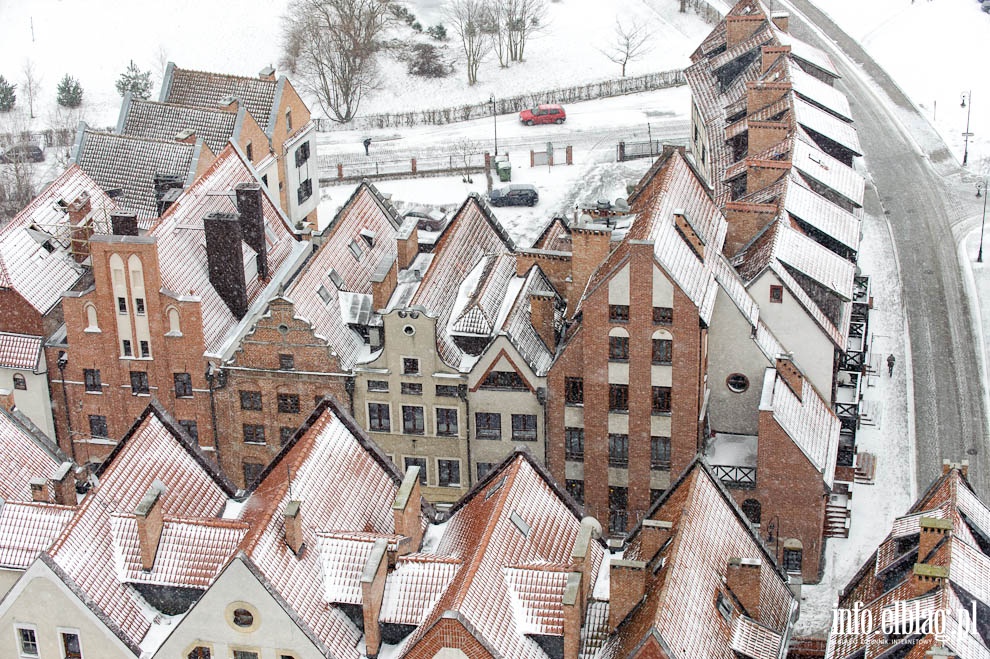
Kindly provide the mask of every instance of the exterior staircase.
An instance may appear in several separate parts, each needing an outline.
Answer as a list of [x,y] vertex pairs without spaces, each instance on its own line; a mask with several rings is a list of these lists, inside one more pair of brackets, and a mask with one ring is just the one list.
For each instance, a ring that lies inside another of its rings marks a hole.
[[855,467],[855,483],[871,485],[875,483],[876,458],[873,454],[864,452],[857,453]]

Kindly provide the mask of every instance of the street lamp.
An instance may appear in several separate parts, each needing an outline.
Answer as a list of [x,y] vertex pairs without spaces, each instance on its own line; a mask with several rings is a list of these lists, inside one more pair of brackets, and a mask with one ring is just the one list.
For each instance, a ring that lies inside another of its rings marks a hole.
[[983,196],[984,201],[983,206],[983,212],[981,224],[981,229],[980,242],[977,260],[978,264],[983,262],[983,243],[987,205],[987,192],[987,185],[988,181],[985,177],[984,180],[976,184],[977,192],[977,197]]
[[[962,163],[963,167],[967,165],[968,157],[968,140],[973,135],[970,131],[971,101],[971,91],[961,93],[961,107],[967,108],[967,119],[965,132],[963,133],[964,139],[964,155]],[[969,101],[967,105],[967,100]]]
[[497,141],[497,121],[496,104],[496,100],[493,93],[492,93],[489,100],[492,109],[494,132],[494,155],[497,156],[498,154]]

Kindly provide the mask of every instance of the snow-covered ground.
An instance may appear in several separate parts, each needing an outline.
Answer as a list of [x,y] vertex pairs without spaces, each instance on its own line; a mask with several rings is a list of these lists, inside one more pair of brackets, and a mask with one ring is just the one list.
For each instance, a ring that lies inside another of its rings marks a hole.
[[[990,14],[982,12],[976,0],[814,0],[816,4],[865,49],[891,76],[938,131],[957,159],[962,161],[967,115],[973,136],[969,141],[969,161],[971,170],[982,166],[980,161],[990,156],[990,77],[985,74],[990,58]],[[973,103],[961,108],[962,95],[971,93]]]

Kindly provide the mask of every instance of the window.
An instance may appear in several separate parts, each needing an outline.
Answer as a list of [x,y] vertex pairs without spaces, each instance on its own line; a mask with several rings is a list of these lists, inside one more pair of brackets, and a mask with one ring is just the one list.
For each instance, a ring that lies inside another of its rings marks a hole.
[[99,369],[84,369],[84,374],[85,390],[88,392],[94,392],[101,393],[102,390],[101,385],[101,374]]
[[291,440],[295,433],[296,428],[292,427],[283,426],[279,428],[280,440],[280,446],[284,446]]
[[132,345],[130,340],[122,340],[122,352],[124,357],[129,357],[133,356]]
[[193,396],[193,389],[191,379],[191,375],[188,373],[174,373],[174,378],[175,396],[178,398],[185,398]]
[[187,656],[187,659],[212,659],[212,656],[210,648],[203,646],[198,646],[193,648]]
[[279,354],[279,370],[294,370],[294,354]]
[[484,462],[480,462],[476,464],[477,474],[477,478],[480,480],[484,478],[487,474],[494,470],[497,465],[496,463]]
[[618,467],[628,467],[628,456],[629,440],[628,435],[622,434],[610,433],[608,437],[609,441],[609,466]]
[[583,378],[575,377],[567,377],[565,380],[565,403],[571,405],[578,405],[583,404]]
[[132,394],[149,394],[150,392],[148,377],[147,372],[138,372],[130,371],[130,377]]
[[609,532],[613,534],[620,534],[625,532],[627,523],[628,492],[626,487],[613,487],[609,486]]
[[726,386],[732,391],[738,393],[745,392],[749,387],[749,380],[747,376],[741,373],[733,373],[726,377]]
[[295,153],[295,167],[300,167],[307,162],[310,156],[310,143],[307,141],[299,146]]
[[233,611],[232,617],[232,621],[235,626],[243,628],[251,627],[254,623],[254,616],[248,609],[242,608],[238,608]]
[[109,433],[108,434],[107,420],[106,416],[100,415],[89,415],[89,420],[90,434],[95,437],[108,437]]
[[292,128],[292,119],[291,110],[287,110],[285,113],[286,133],[291,132]]
[[279,413],[300,413],[300,402],[298,394],[283,394],[281,393],[277,395],[277,408]]
[[652,339],[652,362],[655,364],[670,364],[672,361],[672,340],[666,339]]
[[198,441],[198,426],[196,420],[179,420],[178,423],[194,441]]
[[135,298],[135,311],[137,315],[145,315],[145,302],[144,298],[137,297],[139,298]]
[[87,318],[87,326],[86,331],[99,331],[96,307],[90,303],[85,306]]
[[741,507],[742,511],[751,523],[757,525],[761,523],[761,503],[755,499],[747,499],[742,502]]
[[476,426],[476,435],[479,440],[501,440],[501,415],[498,413],[480,412],[475,414]]
[[332,268],[328,273],[328,277],[330,280],[338,290],[343,290],[345,287],[345,283],[341,275]]
[[402,358],[402,375],[415,375],[420,373],[419,359],[415,358]]
[[254,161],[253,154],[253,144],[250,142],[248,142],[245,149],[246,153],[247,159],[252,162]]
[[360,261],[363,255],[363,250],[356,240],[351,240],[349,244],[348,243],[348,248],[352,255],[356,260]]
[[671,388],[654,386],[652,389],[652,413],[671,413]]
[[384,392],[388,392],[389,388],[389,384],[388,381],[378,380],[367,380],[367,391]]
[[82,659],[82,655],[80,639],[78,634],[73,632],[60,632],[64,659]]
[[248,391],[243,390],[239,391],[240,399],[240,405],[242,410],[262,411],[262,395],[260,391]]
[[492,371],[485,377],[480,386],[481,388],[498,389],[527,390],[528,388],[519,374],[513,371]]
[[23,627],[18,627],[17,632],[20,654],[25,657],[35,657],[39,656],[39,652],[37,638],[35,629]]
[[566,491],[580,504],[584,504],[584,482],[580,480],[565,480]]
[[306,179],[300,183],[297,189],[297,204],[301,205],[307,201],[312,195],[313,186],[312,185],[312,179]]
[[629,396],[628,385],[609,384],[609,411],[628,411]]
[[265,430],[264,425],[258,424],[243,424],[243,434],[244,442],[250,444],[265,444]]
[[459,395],[458,386],[456,385],[436,385],[436,396],[445,397],[456,397]]
[[423,387],[421,383],[412,383],[402,382],[400,385],[400,390],[401,394],[408,395],[422,395],[423,391]]
[[459,460],[441,459],[437,459],[438,475],[438,482],[440,486],[460,486],[460,478],[459,471],[460,465]]
[[412,406],[402,405],[403,434],[425,434],[424,413],[423,406]]
[[[787,572],[801,572],[803,559],[803,548],[800,542],[795,540],[787,540],[783,550],[782,567]],[[793,545],[791,548],[787,545]]]
[[233,659],[259,659],[259,655],[258,652],[246,650],[238,650],[234,649],[233,652]]
[[320,285],[317,292],[324,304],[329,304],[332,299],[332,297],[328,289],[324,285]]
[[439,436],[457,436],[458,432],[458,414],[456,409],[448,408],[436,408],[436,418],[437,427],[436,434]]
[[124,315],[127,311],[127,302],[125,297],[117,297],[118,312]]
[[772,303],[782,303],[783,299],[783,287],[780,285],[770,285],[769,301]]
[[15,373],[12,378],[13,382],[13,386],[15,390],[27,390],[27,385],[25,377],[21,374]]
[[384,403],[368,403],[369,417],[369,430],[379,432],[390,432],[390,409],[388,404]]
[[419,483],[424,486],[427,485],[427,472],[426,459],[418,457],[405,457],[404,462],[405,469],[407,472],[409,468],[414,466],[419,467]]
[[537,435],[537,419],[536,415],[522,414],[512,414],[511,420],[512,426],[512,441],[536,441]]
[[665,490],[661,489],[650,489],[650,504],[653,504],[663,496]]
[[569,460],[583,460],[584,450],[584,429],[576,427],[567,427],[565,430],[565,458]]
[[142,340],[139,343],[140,355],[142,358],[146,358],[150,357],[150,346],[148,341]]
[[717,594],[716,603],[716,607],[718,611],[727,622],[730,622],[732,611],[732,606],[728,598],[721,592]]
[[609,360],[617,360],[628,361],[629,357],[629,337],[625,336],[609,336]]
[[259,463],[243,462],[242,469],[244,476],[245,487],[250,486],[259,479],[264,470],[264,465]]
[[671,441],[669,437],[659,436],[651,436],[651,469],[670,470],[670,465]]
[[613,322],[627,322],[629,319],[629,305],[609,305],[609,320]]

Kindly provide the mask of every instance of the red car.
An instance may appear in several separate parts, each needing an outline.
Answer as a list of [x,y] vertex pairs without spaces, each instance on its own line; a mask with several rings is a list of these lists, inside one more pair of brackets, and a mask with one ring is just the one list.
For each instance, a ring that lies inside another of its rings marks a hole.
[[566,113],[562,106],[555,104],[541,104],[535,108],[524,110],[520,113],[520,121],[524,124],[528,126],[536,124],[562,124],[566,119]]

